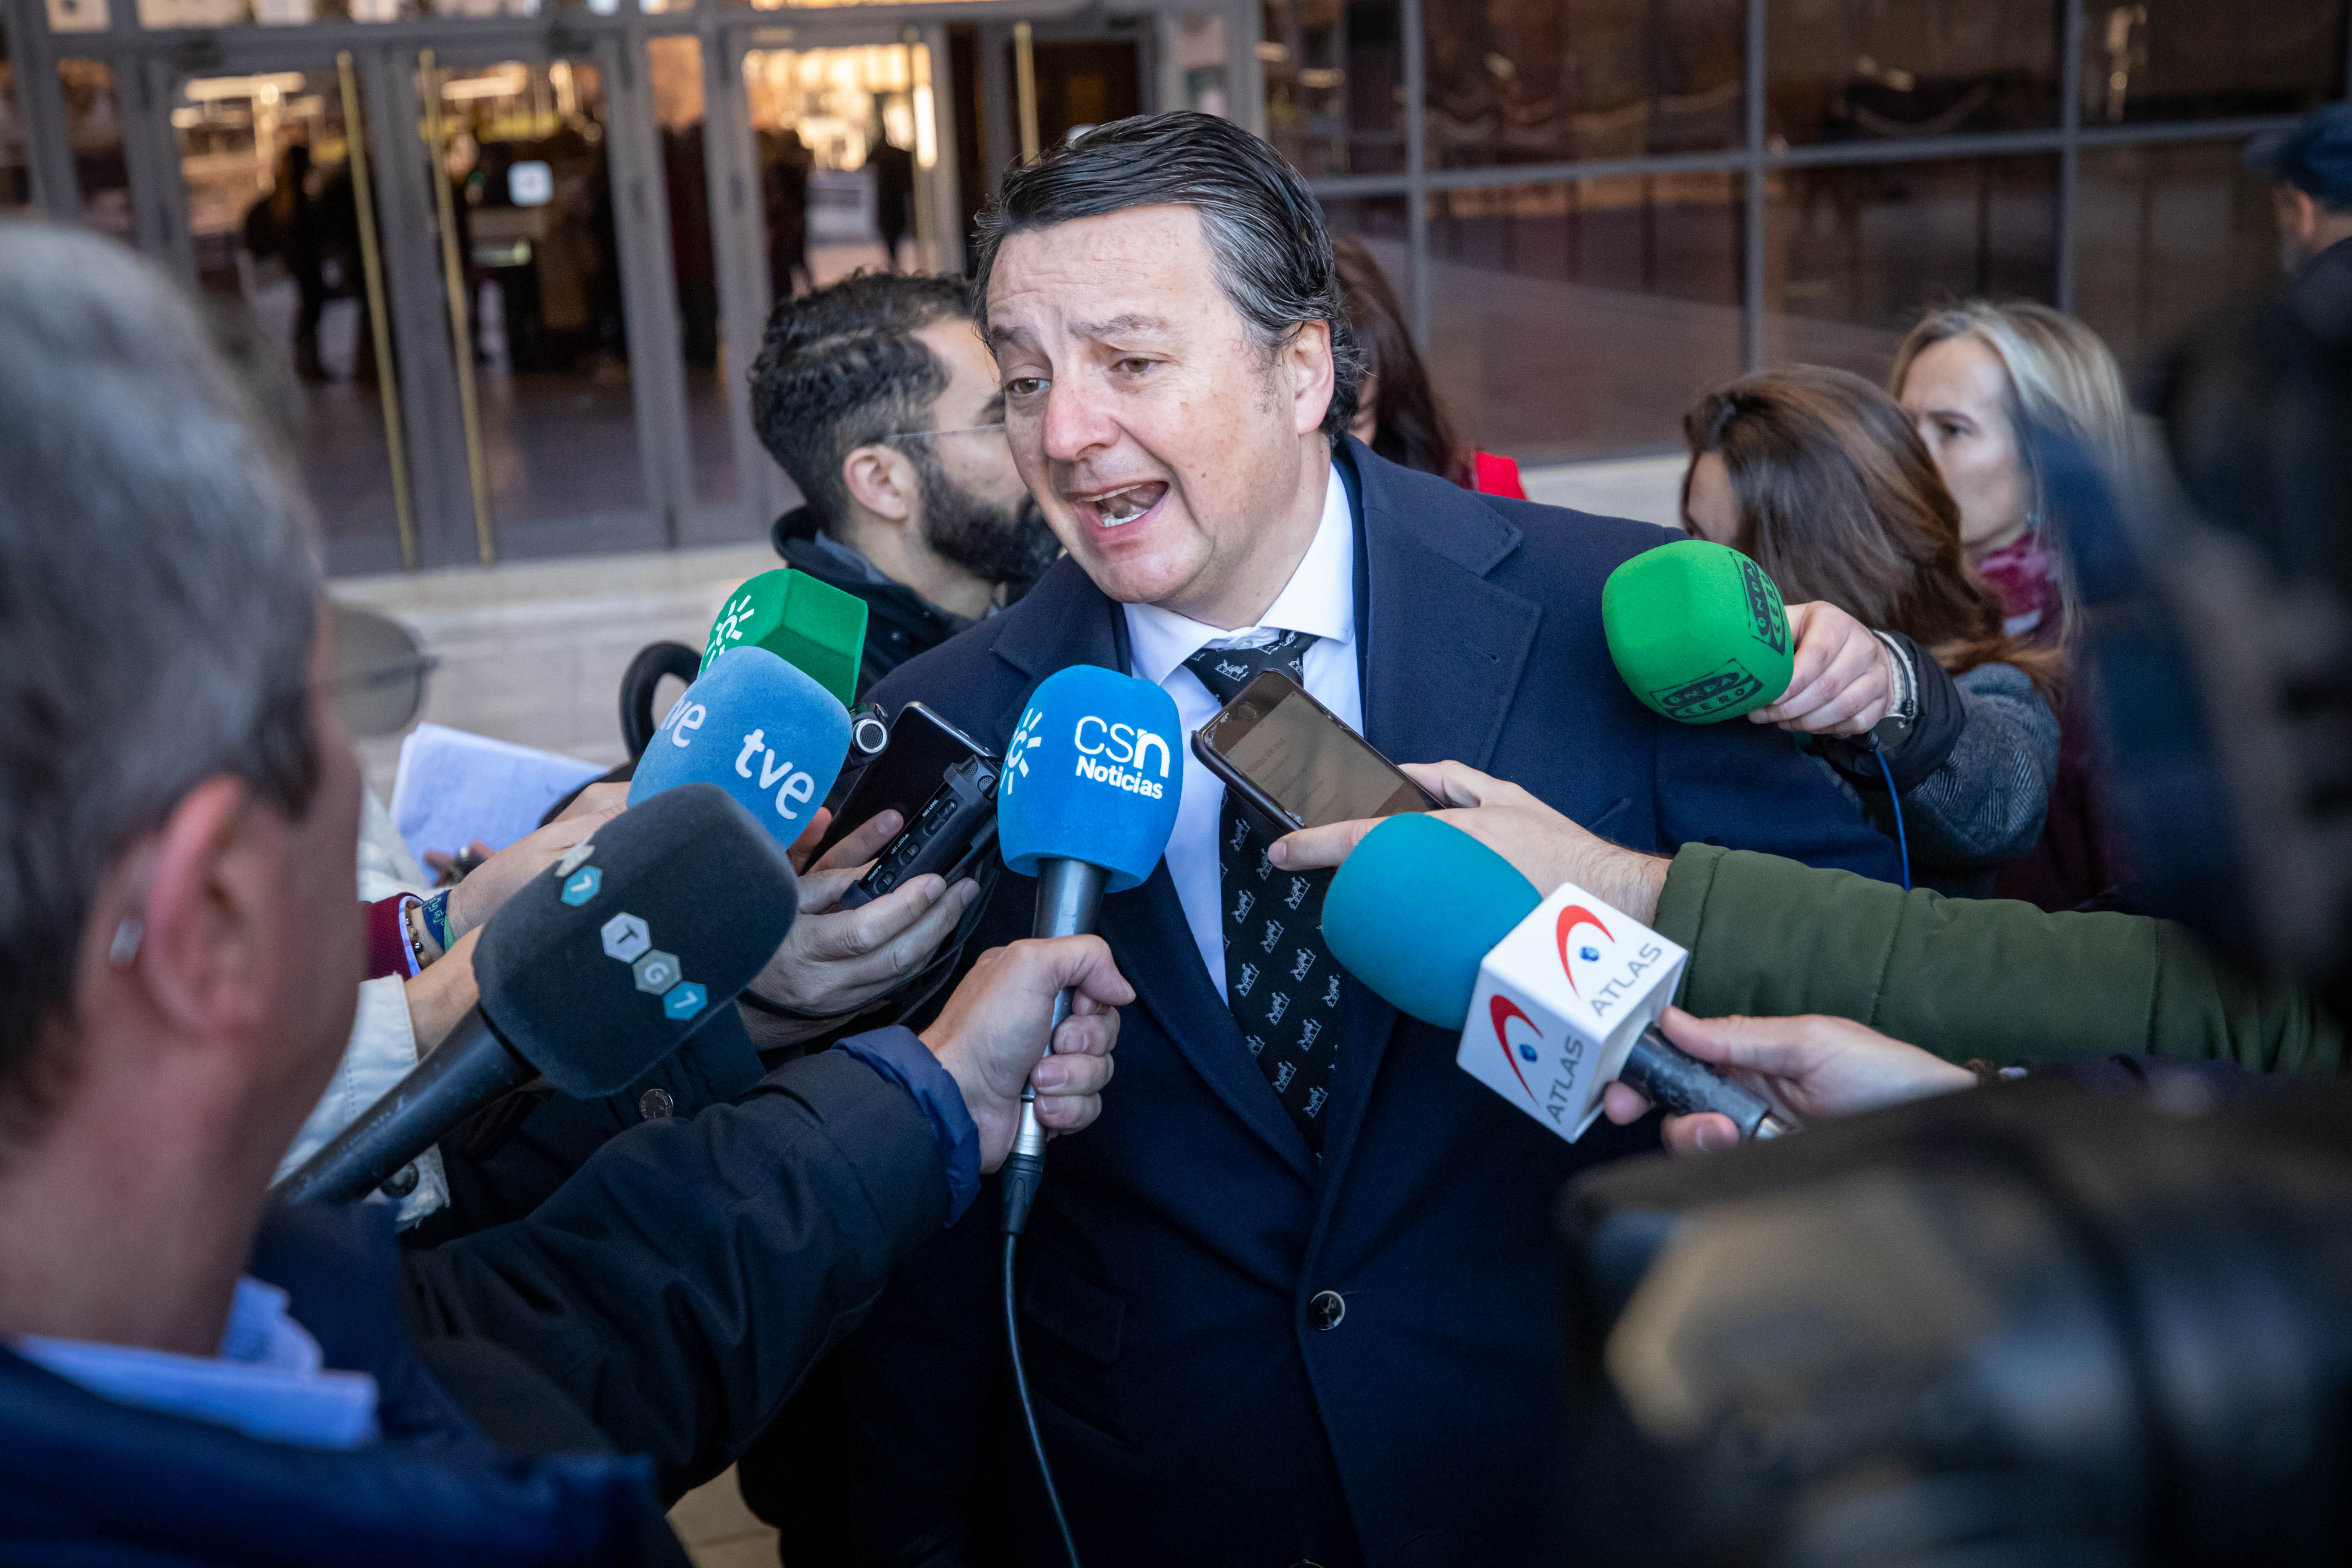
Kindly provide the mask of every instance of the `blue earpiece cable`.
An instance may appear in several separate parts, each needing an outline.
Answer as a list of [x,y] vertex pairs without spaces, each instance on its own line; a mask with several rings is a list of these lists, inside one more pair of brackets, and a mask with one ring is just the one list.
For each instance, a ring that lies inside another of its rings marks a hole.
[[1894,814],[1898,848],[1901,858],[1902,886],[1907,893],[1912,886],[1907,847],[1899,800],[1884,752],[1874,748],[1873,753],[1878,762],[1889,791],[1890,807]]

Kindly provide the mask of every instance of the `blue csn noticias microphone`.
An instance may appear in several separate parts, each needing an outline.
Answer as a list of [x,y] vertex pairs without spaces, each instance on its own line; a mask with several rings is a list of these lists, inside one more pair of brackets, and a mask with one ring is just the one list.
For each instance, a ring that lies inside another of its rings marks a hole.
[[[1054,674],[1036,688],[1007,746],[997,795],[1000,850],[1009,869],[1040,879],[1032,935],[1053,938],[1093,931],[1102,896],[1140,885],[1160,860],[1174,826],[1182,781],[1181,729],[1172,700],[1159,686],[1099,667],[1077,665]],[[1007,1234],[1020,1233],[1042,1170],[1044,1134],[1026,1095],[1021,1129],[1003,1171]],[[1074,997],[1066,988],[1055,1002],[1054,1027],[1068,1016]]]
[[277,1202],[346,1202],[363,1196],[496,1095],[541,1076],[562,1093],[589,1100],[619,1091],[662,1060],[746,986],[782,942],[797,911],[796,882],[781,846],[722,790],[691,784],[620,815],[516,891],[482,929],[472,962],[481,999],[448,1039],[271,1192]]
[[731,647],[717,656],[667,714],[639,759],[627,798],[631,805],[689,781],[713,784],[730,795],[787,847],[805,832],[840,773],[850,742],[849,718],[841,702],[806,673],[763,647]]
[[[1333,956],[1343,967],[1399,1010],[1436,1026],[1457,1031],[1465,1027],[1484,961],[1543,900],[1537,889],[1507,859],[1467,833],[1424,813],[1388,817],[1366,835],[1335,873],[1324,904],[1322,930]],[[1676,1047],[1652,1025],[1636,1037],[1616,1077],[1670,1113],[1716,1112],[1730,1118],[1742,1137],[1774,1136],[1785,1129],[1761,1098]]]
[[[997,792],[999,848],[1008,868],[1039,879],[1032,934],[1042,939],[1087,933],[1095,930],[1101,897],[1140,885],[1160,861],[1175,824],[1182,781],[1182,735],[1173,700],[1157,685],[1097,667],[1078,666],[1060,670],[1037,686],[1009,742]],[[1045,1453],[1021,1358],[1014,1285],[1015,1249],[1042,1177],[1045,1132],[1034,1113],[1034,1089],[1024,1089],[1021,1128],[1003,1168],[1004,1298],[1009,1348],[1015,1385],[1045,1492],[1072,1568],[1079,1564],[1075,1544]],[[1056,999],[1051,1026],[1056,1029],[1071,1011],[1074,992],[1066,988]]]

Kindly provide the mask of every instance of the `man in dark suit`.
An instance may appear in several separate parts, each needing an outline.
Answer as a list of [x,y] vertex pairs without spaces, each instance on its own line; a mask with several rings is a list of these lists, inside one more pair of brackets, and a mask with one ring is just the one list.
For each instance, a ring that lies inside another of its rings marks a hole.
[[[1091,1137],[1052,1148],[1018,1282],[1027,1371],[1078,1547],[1091,1563],[1138,1565],[1517,1563],[1538,1560],[1551,1521],[1559,1300],[1548,1234],[1552,1197],[1575,1170],[1655,1138],[1599,1128],[1571,1147],[1455,1068],[1454,1037],[1402,1016],[1336,969],[1317,929],[1323,879],[1275,868],[1206,769],[1186,757],[1179,826],[1150,882],[1103,902],[1099,928],[1139,994],[1122,1028],[1119,1096]],[[1597,833],[1646,851],[1705,838],[1891,878],[1895,853],[1784,735],[1747,723],[1683,728],[1654,718],[1618,680],[1601,635],[1599,592],[1618,562],[1675,536],[1657,528],[1478,496],[1384,462],[1345,436],[1360,370],[1315,197],[1270,148],[1218,119],[1179,113],[1108,124],[1012,175],[982,241],[979,283],[1016,461],[1068,555],[1021,604],[907,665],[876,689],[889,708],[917,697],[1001,748],[1038,681],[1070,664],[1102,664],[1163,684],[1192,730],[1259,668],[1284,668],[1391,757],[1458,760],[1511,779]],[[995,1215],[987,1197],[897,1280],[851,1353],[858,1477],[849,1497],[866,1556],[893,1563],[1040,1564],[1061,1557],[1005,1381]],[[982,922],[989,942],[1029,926],[1033,883],[1005,877]]]

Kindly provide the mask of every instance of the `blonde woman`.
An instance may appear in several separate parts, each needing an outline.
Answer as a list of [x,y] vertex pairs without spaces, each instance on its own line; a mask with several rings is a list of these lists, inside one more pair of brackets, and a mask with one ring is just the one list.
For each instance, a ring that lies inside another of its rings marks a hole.
[[[2033,303],[1996,304],[1979,300],[1927,313],[1906,336],[1896,354],[1889,387],[1917,428],[1959,510],[1962,553],[2001,602],[2005,633],[2063,654],[2071,627],[2071,598],[2063,558],[2047,536],[2038,480],[2018,434],[2025,422],[2068,435],[2118,473],[2126,471],[2133,444],[2133,416],[2115,360],[2096,333],[2064,313]],[[2058,705],[2060,752],[2042,836],[2030,853],[2000,872],[1994,891],[2054,910],[2075,908],[2111,889],[2124,875],[2099,761],[2103,750],[2080,681]]]
[[2063,640],[2067,601],[2063,563],[2044,536],[2039,486],[2018,435],[2023,420],[2069,435],[2118,469],[2128,454],[2133,417],[2116,361],[2097,334],[2070,316],[2033,302],[1998,304],[1979,300],[1929,312],[1914,326],[1898,351],[1888,387],[1916,425],[1962,513],[1962,546],[1972,564],[2005,603],[2007,631],[2052,644]]

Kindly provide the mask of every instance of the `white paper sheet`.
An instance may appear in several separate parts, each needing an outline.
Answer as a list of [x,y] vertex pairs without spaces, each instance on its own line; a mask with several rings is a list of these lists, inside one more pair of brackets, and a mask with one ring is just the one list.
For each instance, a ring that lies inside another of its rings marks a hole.
[[533,831],[548,808],[562,796],[607,770],[570,757],[430,723],[423,723],[403,742],[390,809],[400,836],[421,862],[428,849],[455,854],[477,837],[499,849]]

